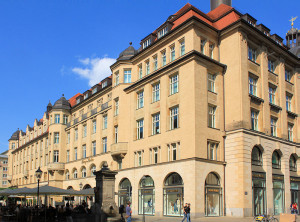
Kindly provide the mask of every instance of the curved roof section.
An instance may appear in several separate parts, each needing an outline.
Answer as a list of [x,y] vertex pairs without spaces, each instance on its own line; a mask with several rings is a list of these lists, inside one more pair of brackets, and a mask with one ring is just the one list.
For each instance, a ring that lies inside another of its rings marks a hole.
[[132,45],[131,41],[130,43],[130,46],[126,49],[120,53],[119,58],[118,56],[117,60],[127,60],[129,59],[136,54],[137,54],[138,51],[136,50],[135,49]]
[[18,140],[19,138],[19,136],[20,130],[18,130],[14,132],[9,140]]
[[71,105],[70,104],[66,99],[63,94],[62,97],[58,100],[56,101],[53,107],[53,109],[62,109],[69,110],[71,109]]

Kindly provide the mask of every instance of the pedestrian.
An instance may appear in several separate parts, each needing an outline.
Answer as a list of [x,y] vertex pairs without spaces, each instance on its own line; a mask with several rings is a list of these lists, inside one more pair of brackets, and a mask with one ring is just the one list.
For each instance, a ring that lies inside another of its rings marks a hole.
[[190,222],[190,203],[188,204],[187,202],[184,207],[184,217],[182,221],[182,222],[186,221],[184,220],[187,219],[187,222]]
[[130,208],[131,202],[129,201],[128,200],[126,210],[126,214],[125,219],[126,217],[127,222],[131,222],[131,217],[132,213],[131,206]]
[[67,222],[73,222],[72,215],[72,211],[68,202],[66,205],[65,211],[66,219]]

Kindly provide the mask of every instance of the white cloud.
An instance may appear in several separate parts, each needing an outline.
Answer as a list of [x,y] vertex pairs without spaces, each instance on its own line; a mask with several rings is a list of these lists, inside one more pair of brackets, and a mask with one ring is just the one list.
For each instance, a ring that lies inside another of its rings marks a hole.
[[72,72],[76,73],[77,74],[81,77],[89,80],[89,85],[92,86],[98,83],[103,79],[107,77],[111,74],[110,65],[112,65],[116,60],[116,59],[105,57],[101,58],[89,58],[79,59],[79,61],[83,67],[76,67],[72,68]]

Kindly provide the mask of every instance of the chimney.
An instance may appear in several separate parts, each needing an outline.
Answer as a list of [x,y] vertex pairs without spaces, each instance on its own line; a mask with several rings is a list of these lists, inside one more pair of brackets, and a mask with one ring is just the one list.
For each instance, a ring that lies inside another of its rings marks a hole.
[[211,11],[218,7],[219,5],[224,4],[229,5],[227,6],[232,6],[232,0],[211,0]]

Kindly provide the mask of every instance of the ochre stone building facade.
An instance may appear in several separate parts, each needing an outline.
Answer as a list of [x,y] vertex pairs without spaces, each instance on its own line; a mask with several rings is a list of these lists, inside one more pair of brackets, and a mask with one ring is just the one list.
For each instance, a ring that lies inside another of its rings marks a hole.
[[42,120],[35,120],[33,127],[28,126],[25,132],[17,130],[9,140],[9,180],[12,186],[25,187],[35,187],[37,183],[34,173],[39,166],[43,172],[41,183],[62,188],[72,188],[77,190],[95,186],[95,178],[92,172],[100,170],[103,163],[107,162],[110,169],[118,171],[116,183],[116,200],[118,204],[124,204],[131,199],[134,214],[143,214],[162,216],[182,216],[182,204],[188,202],[192,205],[192,217],[231,215],[229,216],[249,216],[267,212],[276,214],[288,211],[291,202],[300,202],[300,169],[297,163],[299,152],[299,119],[300,67],[299,58],[291,52],[278,35],[271,35],[270,30],[248,14],[242,14],[229,5],[222,4],[206,14],[188,3],[149,35],[141,41],[141,48],[137,50],[130,46],[122,52],[117,60],[111,67],[112,74],[84,93],[78,93],[67,101],[63,95],[53,106],[49,104]]

